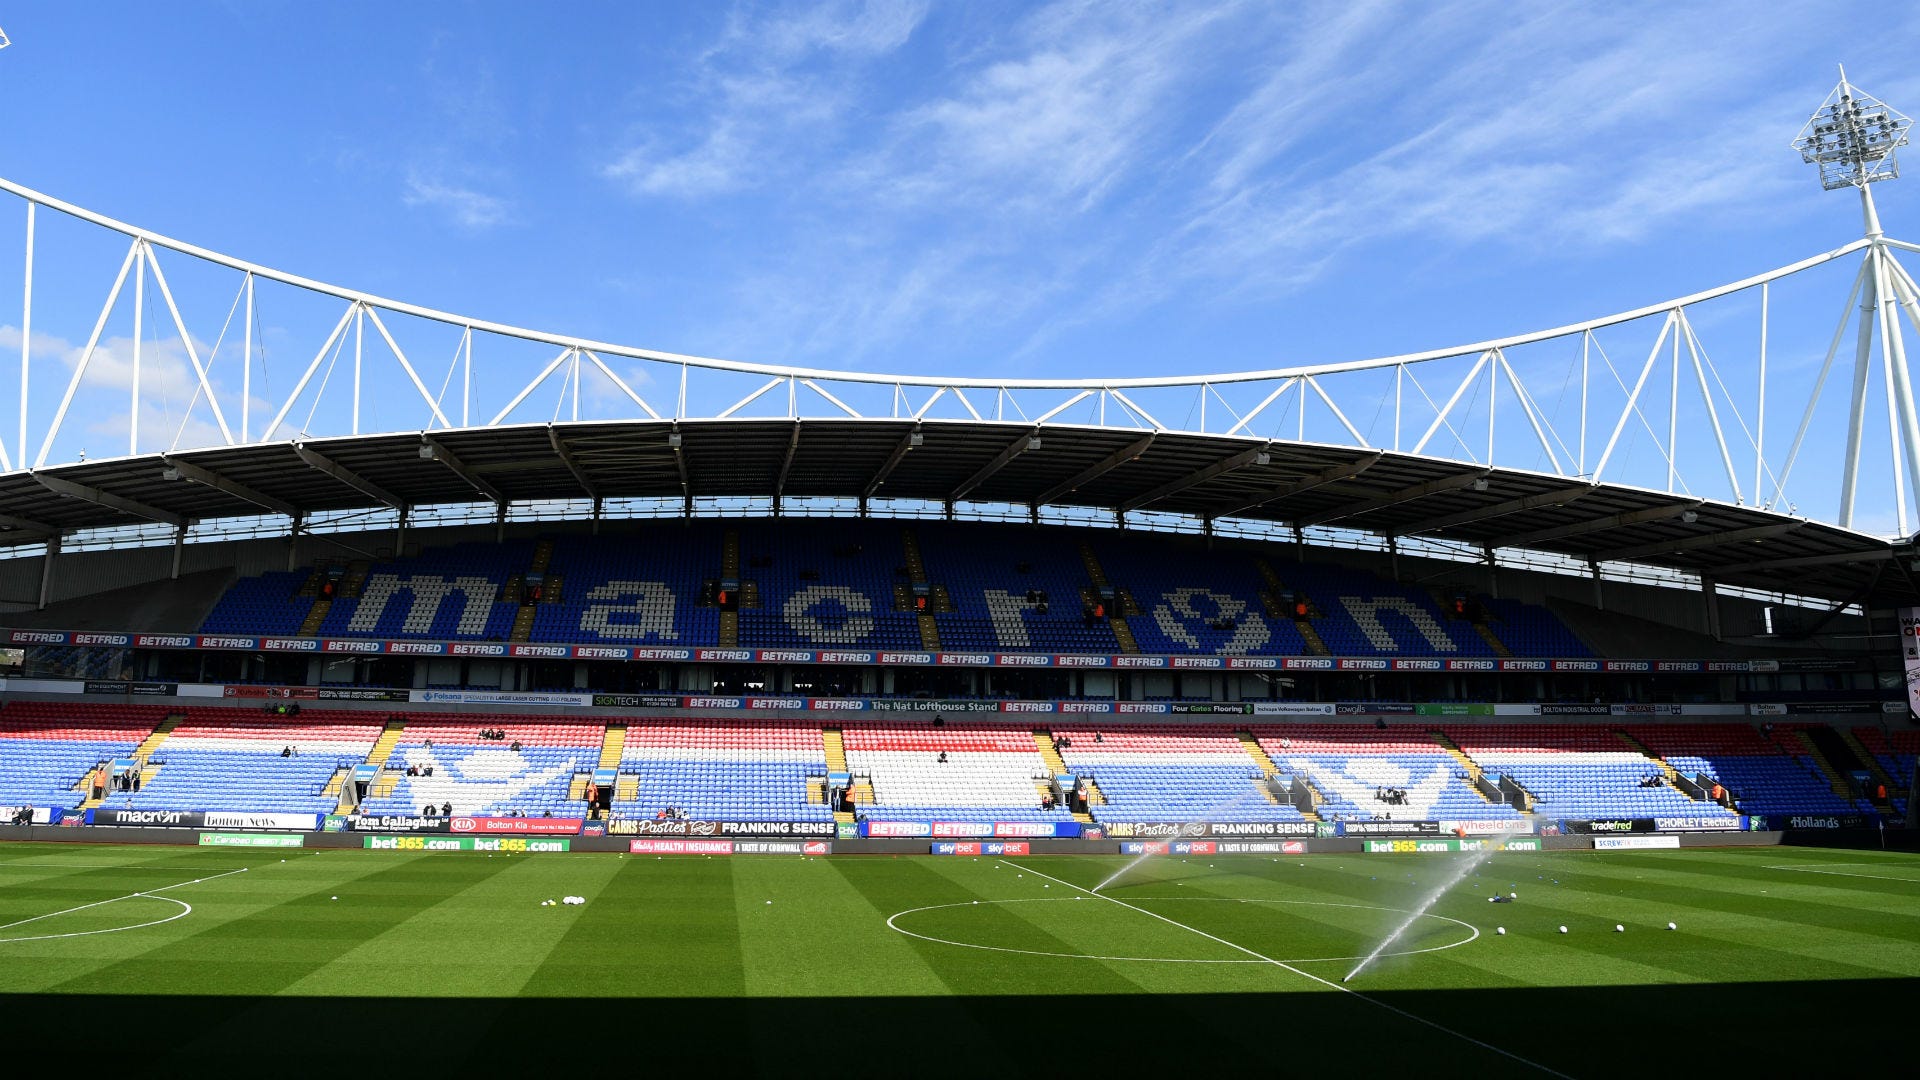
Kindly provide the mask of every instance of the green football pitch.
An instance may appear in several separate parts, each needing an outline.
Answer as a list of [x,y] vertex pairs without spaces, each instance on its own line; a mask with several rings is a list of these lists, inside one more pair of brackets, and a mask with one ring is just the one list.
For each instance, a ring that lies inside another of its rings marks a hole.
[[[322,1069],[325,1062],[535,1068],[679,1062],[719,1075],[1047,1075],[1251,1064],[1259,1075],[1343,1068],[1349,1075],[1614,1076],[1700,1064],[1721,1073],[1774,1076],[1787,1069],[1891,1068],[1913,1055],[1905,1024],[1920,991],[1920,855],[1799,848],[1496,854],[1469,869],[1466,854],[1170,857],[693,856],[423,853],[0,844],[0,998],[10,1045],[133,1053],[145,1067]],[[1343,980],[1405,923],[1377,959]]]

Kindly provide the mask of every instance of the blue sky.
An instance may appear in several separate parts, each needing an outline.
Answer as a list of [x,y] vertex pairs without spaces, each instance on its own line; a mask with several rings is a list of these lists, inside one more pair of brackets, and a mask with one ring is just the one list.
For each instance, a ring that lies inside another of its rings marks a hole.
[[[1920,12],[1868,4],[1195,3],[463,4],[6,4],[0,20],[13,45],[0,53],[0,176],[131,223],[276,268],[457,313],[608,341],[738,360],[921,373],[1088,378],[1236,370],[1365,358],[1538,329],[1697,291],[1838,246],[1860,235],[1857,199],[1828,192],[1786,146],[1846,63],[1854,83],[1898,106],[1920,110],[1920,76],[1893,58],[1914,38]],[[50,411],[125,249],[42,217],[34,334],[50,357],[31,394],[35,412]],[[1808,291],[1806,313],[1774,312],[1780,374],[1817,366],[1847,289],[1846,274]],[[0,203],[0,387],[18,371],[21,204]],[[262,313],[283,390],[339,313]],[[203,349],[216,340],[234,285],[164,262]],[[54,454],[125,452],[104,388]],[[1837,454],[1825,413],[1806,457],[1805,512],[1828,518]],[[187,422],[184,446],[218,433],[184,411],[192,374],[176,361],[150,429]],[[1889,234],[1920,238],[1920,188],[1913,179],[1875,188]],[[1893,528],[1884,448],[1868,462],[1861,499],[1876,531]],[[1729,329],[1718,370],[1748,399],[1744,329]],[[1782,456],[1798,414],[1769,417],[1768,454]],[[423,334],[415,340],[438,377],[452,346]],[[0,391],[0,436],[15,444],[11,389]],[[530,377],[552,352],[531,349],[508,366]],[[1706,467],[1687,478],[1699,493],[1728,498]],[[599,385],[587,411],[624,407]],[[377,423],[420,426],[396,404]],[[1615,359],[1637,367],[1651,337]]]

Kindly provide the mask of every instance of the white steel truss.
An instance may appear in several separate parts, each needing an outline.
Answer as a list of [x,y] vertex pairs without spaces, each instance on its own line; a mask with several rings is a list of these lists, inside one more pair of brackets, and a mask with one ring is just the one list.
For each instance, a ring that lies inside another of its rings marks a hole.
[[[1244,438],[1245,449],[1119,505],[1123,514],[1258,459],[1283,439],[1407,452],[1565,477],[1564,490],[1432,518],[1436,530],[1576,497],[1603,481],[1820,518],[1850,529],[1871,516],[1876,531],[1910,533],[1920,512],[1920,428],[1903,335],[1920,331],[1920,284],[1896,257],[1920,247],[1883,235],[1867,182],[1894,175],[1890,150],[1858,182],[1867,231],[1862,239],[1717,288],[1543,331],[1377,359],[1299,363],[1242,372],[1092,379],[888,374],[742,362],[650,350],[481,320],[304,278],[172,239],[0,179],[0,189],[24,204],[24,263],[18,397],[0,408],[18,414],[0,444],[0,473],[79,461],[82,434],[70,420],[108,349],[109,328],[130,320],[133,340],[113,357],[129,392],[82,407],[91,423],[119,408],[130,455],[255,442],[299,445],[320,437],[376,431],[419,433],[421,447],[489,499],[500,494],[431,437],[444,431],[571,419],[953,418],[1006,423],[1006,449],[951,492],[959,500],[1015,457],[1038,447],[1047,424],[1089,426],[1133,433],[1125,447],[1047,489],[1041,503],[1064,497],[1173,433]],[[61,292],[62,306],[97,312],[56,405],[29,342],[36,332],[36,243],[44,262],[54,214],[124,238],[123,254],[96,309],[85,293]],[[1781,281],[1851,267],[1851,284],[1815,375],[1810,349],[1768,368],[1781,317]],[[304,363],[270,380],[264,353],[262,293],[273,288],[276,303],[304,304],[306,333],[274,347]],[[156,434],[144,385],[161,345],[174,349],[178,389],[192,395],[175,428]],[[1851,329],[1853,353],[1843,438],[1821,442],[1823,393]],[[193,299],[177,289],[188,269],[208,280],[225,277],[233,305],[196,335]],[[306,461],[386,504],[400,500],[303,448]],[[914,443],[905,440],[878,475],[849,481],[849,497],[873,496]],[[1254,507],[1358,470],[1337,469],[1244,500]],[[1786,446],[1767,412],[1785,399],[1801,414]],[[1893,505],[1861,507],[1862,476],[1867,464]],[[588,491],[591,471],[555,439],[555,454]],[[443,377],[415,360],[452,355]],[[1834,102],[1867,100],[1843,84]],[[1792,488],[1796,466],[1814,475]],[[1327,521],[1365,510],[1323,511]]]

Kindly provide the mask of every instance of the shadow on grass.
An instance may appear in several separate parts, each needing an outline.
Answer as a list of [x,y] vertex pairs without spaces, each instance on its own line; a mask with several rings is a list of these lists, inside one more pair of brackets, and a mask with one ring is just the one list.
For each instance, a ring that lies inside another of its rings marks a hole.
[[[1381,992],[1364,1000],[1329,992],[1222,995],[1128,996],[1039,993],[1029,996],[900,998],[680,998],[508,999],[163,997],[135,995],[0,995],[10,1057],[41,1047],[57,1053],[105,1050],[163,1076],[239,1068],[286,1075],[375,1071],[499,1073],[512,1069],[686,1066],[708,1076],[1089,1076],[1241,1065],[1261,1075],[1329,1070],[1325,1075],[1471,1076],[1476,1078],[1548,1075],[1524,1062],[1579,1078],[1649,1074],[1650,1063],[1709,1059],[1716,1075],[1778,1075],[1800,1068],[1824,1068],[1886,1040],[1889,1004],[1920,999],[1920,979],[1630,987]],[[1458,1035],[1407,1019],[1381,1005],[1423,1018]],[[1490,1051],[1460,1035],[1504,1050],[1525,1062]]]

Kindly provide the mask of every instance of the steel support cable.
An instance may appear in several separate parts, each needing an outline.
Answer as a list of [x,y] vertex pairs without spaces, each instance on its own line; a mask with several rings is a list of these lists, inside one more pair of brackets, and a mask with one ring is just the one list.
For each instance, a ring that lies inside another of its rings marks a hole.
[[450,386],[452,376],[459,366],[462,350],[461,343],[457,343],[441,388],[435,398],[435,405],[443,406],[445,395]]
[[1439,422],[1456,440],[1467,453],[1470,461],[1475,464],[1481,463],[1472,453],[1471,448],[1446,417],[1441,408],[1426,391],[1418,379],[1412,366],[1408,365],[1406,369],[1406,376],[1413,384],[1427,403],[1440,418]]
[[[1712,376],[1714,384],[1718,386],[1730,412],[1738,425],[1749,446],[1759,455],[1764,473],[1771,474],[1771,469],[1766,466],[1764,455],[1731,393],[1726,386],[1703,343],[1688,320],[1685,326],[1688,338],[1697,358]],[[1760,505],[1761,492],[1755,490],[1755,506]]]
[[[245,280],[238,290],[215,343],[208,355],[205,367],[209,384],[211,383],[213,366],[216,361],[218,352],[231,325],[233,317],[245,292]],[[197,403],[202,387],[196,382],[195,391],[173,439],[168,446],[169,452],[177,448],[191,415],[192,409]]]
[[320,387],[316,391],[311,403],[308,416],[302,426],[301,433],[303,437],[308,436],[308,430],[311,426],[312,420],[319,404],[323,398],[332,373],[344,348],[346,336],[343,332],[338,336],[332,356],[329,358]]
[[[1623,391],[1629,390],[1613,365],[1603,346],[1599,342],[1596,334],[1592,338],[1596,349],[1600,354],[1610,373],[1615,378],[1616,384]],[[1638,402],[1634,401],[1631,412],[1640,420],[1642,427],[1653,441],[1657,449],[1661,446],[1661,441],[1658,435],[1652,428],[1644,413],[1640,410]],[[1663,452],[1663,461],[1668,464],[1672,464],[1671,457]]]

